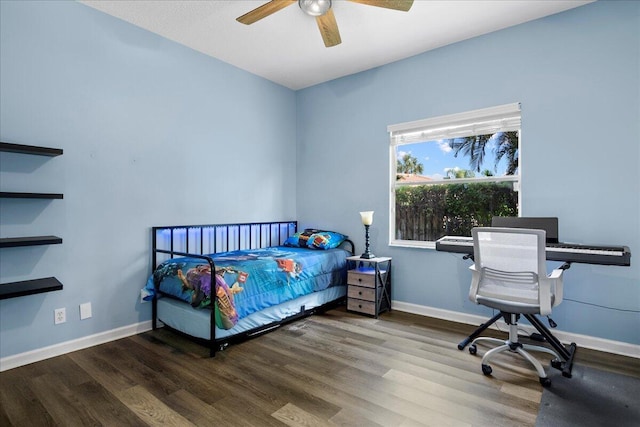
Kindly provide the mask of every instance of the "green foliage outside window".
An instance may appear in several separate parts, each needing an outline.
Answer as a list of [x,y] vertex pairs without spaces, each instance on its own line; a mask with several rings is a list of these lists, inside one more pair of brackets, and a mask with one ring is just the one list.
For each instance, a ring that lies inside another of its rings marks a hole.
[[518,216],[518,193],[514,191],[512,182],[492,182],[490,183],[471,183],[406,186],[396,188],[396,238],[402,240],[434,241],[446,235],[470,236],[472,228],[478,226],[490,226],[492,216]]

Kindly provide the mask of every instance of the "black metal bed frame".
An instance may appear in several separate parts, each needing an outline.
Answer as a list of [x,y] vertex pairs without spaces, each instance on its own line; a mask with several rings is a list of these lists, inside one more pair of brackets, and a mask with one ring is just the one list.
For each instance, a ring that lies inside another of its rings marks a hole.
[[[276,222],[264,222],[229,224],[186,225],[182,226],[164,226],[152,227],[152,274],[162,261],[159,262],[159,254],[164,254],[166,259],[172,259],[176,256],[197,258],[207,261],[211,269],[211,274],[215,274],[215,263],[210,255],[233,250],[254,249],[282,245],[287,238],[297,232],[297,221],[278,221]],[[210,318],[210,340],[191,337],[208,345],[211,357],[215,356],[216,351],[225,349],[229,344],[243,341],[265,333],[291,321],[316,313],[322,312],[344,303],[344,297],[312,309],[306,309],[302,305],[299,313],[278,321],[221,339],[215,339],[215,319],[214,312],[215,302],[212,301],[212,306]],[[154,331],[158,328],[158,319],[157,296],[152,299],[152,327]],[[164,247],[158,239],[159,235],[168,232],[168,248]],[[348,239],[344,242],[351,246],[350,253],[354,254],[355,248],[353,242]],[[165,327],[188,336],[183,332],[165,325]],[[196,235],[196,242],[190,239],[190,234]],[[177,250],[175,246],[184,246],[186,250]],[[162,293],[156,283],[156,294]],[[184,240],[179,235],[181,230],[184,230]],[[212,277],[211,281],[213,290],[216,281]],[[189,252],[189,248],[195,246],[194,251]]]

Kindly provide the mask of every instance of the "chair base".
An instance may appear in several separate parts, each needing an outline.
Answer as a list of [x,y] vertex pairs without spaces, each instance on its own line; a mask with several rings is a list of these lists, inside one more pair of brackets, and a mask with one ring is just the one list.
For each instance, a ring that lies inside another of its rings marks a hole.
[[[539,333],[543,341],[546,341],[556,351],[560,358],[552,361],[552,367],[561,371],[563,376],[567,378],[571,378],[574,358],[577,350],[577,346],[574,342],[567,346],[561,343],[544,325],[534,314],[525,314],[524,316]],[[482,324],[477,328],[456,346],[461,351],[484,331],[503,317],[506,313],[498,312],[489,320]]]
[[518,339],[517,319],[518,315],[514,314],[510,314],[509,331],[509,338],[505,340],[487,337],[479,337],[474,339],[471,343],[469,350],[470,354],[477,354],[477,348],[476,344],[479,342],[486,342],[495,343],[500,345],[486,352],[482,359],[481,366],[484,375],[491,375],[492,369],[489,362],[493,356],[500,353],[507,352],[517,353],[530,363],[535,369],[539,377],[541,384],[546,387],[550,386],[551,382],[546,373],[541,363],[528,352],[533,351],[546,353],[552,355],[556,361],[560,361],[560,356],[554,351],[545,347],[520,343]]

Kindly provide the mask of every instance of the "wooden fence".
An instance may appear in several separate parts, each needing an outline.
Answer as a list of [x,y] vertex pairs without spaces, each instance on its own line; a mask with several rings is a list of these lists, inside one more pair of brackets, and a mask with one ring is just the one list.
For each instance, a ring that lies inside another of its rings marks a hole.
[[429,185],[398,188],[396,192],[396,239],[406,240],[434,241],[446,235],[470,236],[472,227],[490,225],[493,216],[517,216],[518,210],[518,194],[513,190],[511,182],[501,183],[481,183]]

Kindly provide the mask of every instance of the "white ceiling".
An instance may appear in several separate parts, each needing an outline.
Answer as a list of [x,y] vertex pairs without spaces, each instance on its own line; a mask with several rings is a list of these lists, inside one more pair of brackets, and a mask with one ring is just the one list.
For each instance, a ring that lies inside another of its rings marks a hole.
[[340,0],[334,0],[332,5],[343,43],[330,48],[325,48],[314,18],[306,15],[295,3],[249,26],[237,22],[235,18],[267,2],[248,0],[79,0],[85,4],[167,38],[294,90],[303,88],[382,65],[463,40],[584,5],[594,0],[416,0],[408,13]]

